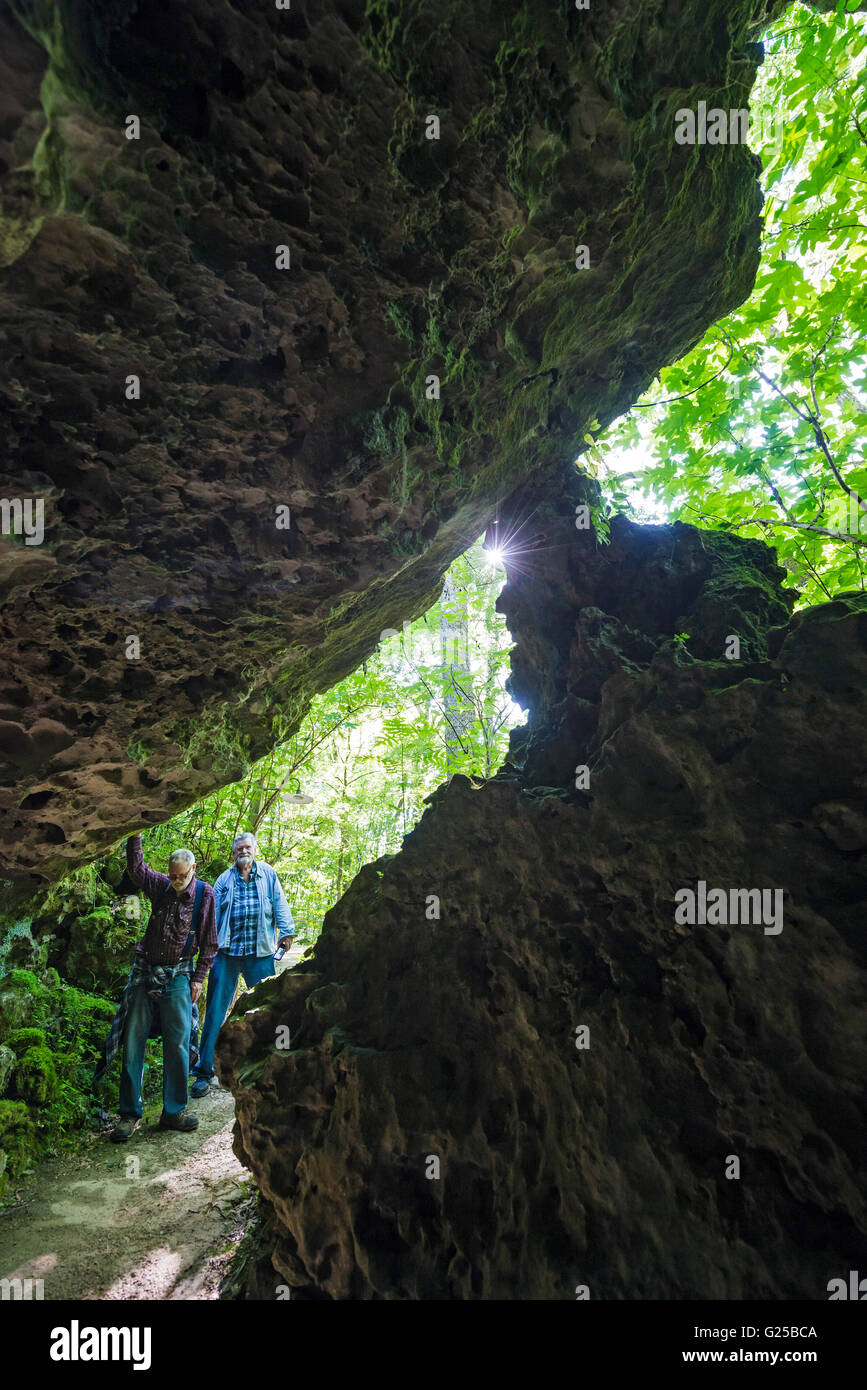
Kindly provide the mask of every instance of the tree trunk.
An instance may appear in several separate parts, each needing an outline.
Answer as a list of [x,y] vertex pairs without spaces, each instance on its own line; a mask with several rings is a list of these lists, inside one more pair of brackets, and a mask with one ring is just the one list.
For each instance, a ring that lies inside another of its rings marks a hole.
[[440,634],[443,687],[443,706],[446,724],[445,729],[447,774],[451,776],[457,770],[467,746],[466,735],[474,722],[475,712],[470,692],[472,683],[468,653],[468,630],[465,591],[450,571],[445,576],[441,598]]

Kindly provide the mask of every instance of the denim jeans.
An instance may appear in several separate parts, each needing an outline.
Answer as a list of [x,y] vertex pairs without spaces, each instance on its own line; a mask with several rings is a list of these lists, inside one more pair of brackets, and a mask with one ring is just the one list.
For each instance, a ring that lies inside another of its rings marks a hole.
[[[163,1110],[168,1115],[180,1114],[186,1107],[188,1098],[187,1085],[191,1028],[191,995],[189,975],[182,973],[171,979],[157,1001],[163,1041]],[[146,1044],[151,1024],[151,998],[143,984],[134,991],[127,1015],[121,1073],[119,1110],[122,1116],[141,1118],[143,1109],[141,1092]]]
[[233,999],[239,976],[243,974],[244,981],[250,988],[262,980],[276,974],[274,955],[259,957],[253,955],[233,956],[221,949],[217,954],[209,979],[204,1026],[201,1040],[199,1061],[193,1072],[200,1078],[210,1080],[214,1075],[214,1050],[220,1029],[224,1023]]

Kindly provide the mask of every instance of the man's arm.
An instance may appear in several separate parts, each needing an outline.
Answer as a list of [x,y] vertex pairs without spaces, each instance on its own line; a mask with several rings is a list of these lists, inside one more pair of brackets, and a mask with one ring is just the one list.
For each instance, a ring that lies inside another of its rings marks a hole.
[[127,872],[134,884],[145,892],[152,902],[162,895],[170,882],[168,875],[159,873],[151,869],[144,860],[140,833],[128,838],[126,845]]
[[218,942],[215,906],[215,895],[210,885],[205,885],[198,930],[198,956],[195,970],[191,979],[191,984],[203,985],[216,955]]
[[278,943],[286,939],[291,939],[294,933],[294,924],[286,896],[275,870],[274,877],[274,889],[272,899],[274,919],[277,930],[277,937]]

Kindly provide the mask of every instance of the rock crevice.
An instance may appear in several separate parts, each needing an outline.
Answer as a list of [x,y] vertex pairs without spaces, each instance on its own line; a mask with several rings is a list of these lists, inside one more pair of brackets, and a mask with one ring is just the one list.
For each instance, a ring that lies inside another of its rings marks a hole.
[[[866,597],[852,593],[794,618],[773,555],[759,544],[679,526],[652,528],[615,521],[607,548],[572,522],[589,484],[571,479],[534,516],[535,550],[511,571],[500,601],[516,639],[514,691],[531,702],[530,724],[514,733],[509,763],[480,790],[460,776],[439,790],[400,853],[367,866],[329,915],[311,960],[256,992],[251,1011],[227,1024],[218,1049],[219,1072],[237,1099],[236,1154],[257,1177],[269,1219],[247,1266],[246,1293],[268,1298],[282,1281],[300,1298],[423,1299],[569,1298],[584,1284],[594,1299],[825,1299],[827,1283],[867,1257],[867,1213],[859,1178],[864,1166],[865,967],[862,926],[867,895]],[[678,892],[782,889],[782,930],[768,932],[763,920],[677,920]],[[725,659],[724,639],[740,633],[742,660]],[[279,1026],[290,1028],[291,1050],[276,1047]]]

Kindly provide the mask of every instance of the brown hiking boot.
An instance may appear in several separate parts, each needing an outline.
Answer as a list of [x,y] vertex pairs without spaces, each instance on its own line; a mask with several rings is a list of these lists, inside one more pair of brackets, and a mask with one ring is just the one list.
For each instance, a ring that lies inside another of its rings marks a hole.
[[140,1120],[132,1116],[124,1116],[111,1132],[109,1137],[112,1142],[117,1143],[126,1142],[140,1125]]
[[174,1115],[168,1115],[163,1111],[159,1123],[159,1129],[166,1130],[174,1130],[182,1132],[189,1132],[198,1127],[199,1123],[198,1117],[186,1110]]

